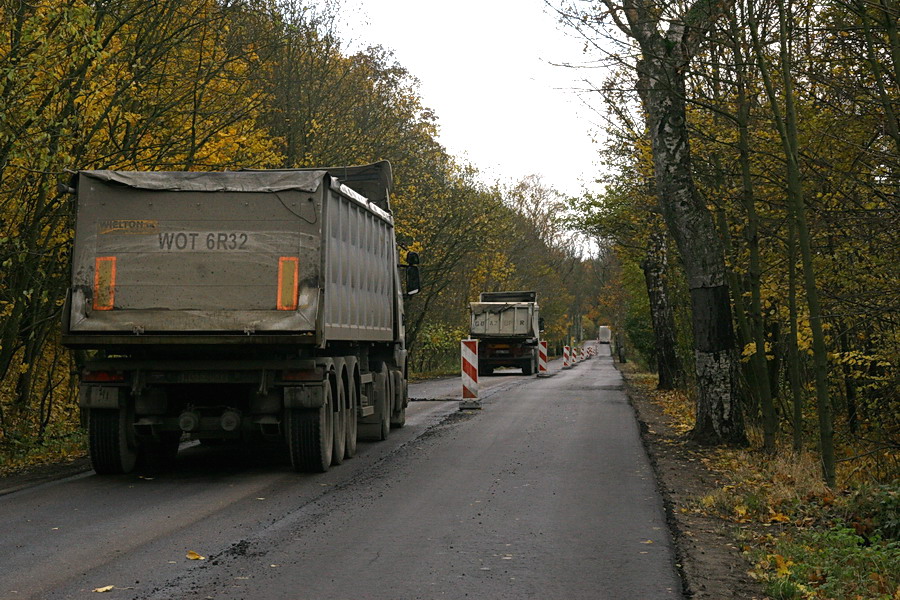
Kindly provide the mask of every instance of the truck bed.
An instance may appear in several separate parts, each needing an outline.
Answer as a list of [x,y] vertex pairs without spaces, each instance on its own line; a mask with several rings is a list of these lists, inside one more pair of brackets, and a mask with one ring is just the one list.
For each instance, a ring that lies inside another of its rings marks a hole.
[[391,214],[343,184],[324,169],[209,173],[84,171],[77,178],[77,211],[72,277],[65,335],[72,346],[143,336],[191,335],[288,336],[322,343],[326,340],[394,340],[397,294],[394,286],[396,265]]

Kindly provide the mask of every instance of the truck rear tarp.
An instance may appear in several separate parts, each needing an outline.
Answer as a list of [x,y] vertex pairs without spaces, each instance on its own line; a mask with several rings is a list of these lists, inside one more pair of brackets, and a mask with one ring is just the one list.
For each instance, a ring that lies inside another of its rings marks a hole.
[[499,337],[503,338],[514,337],[537,338],[539,333],[536,329],[535,309],[536,305],[532,302],[479,302],[470,304],[471,312],[471,335],[476,338],[487,337]]
[[70,334],[111,333],[236,332],[246,334],[261,332],[316,332],[320,338],[390,340],[394,338],[393,313],[397,301],[392,286],[397,259],[392,243],[392,216],[323,170],[285,170],[202,173],[85,171],[78,174],[76,228],[68,325]]

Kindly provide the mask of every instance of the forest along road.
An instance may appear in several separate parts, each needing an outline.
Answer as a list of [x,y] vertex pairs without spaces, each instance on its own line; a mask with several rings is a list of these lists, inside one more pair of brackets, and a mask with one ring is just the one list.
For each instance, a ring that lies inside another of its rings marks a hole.
[[[89,598],[110,585],[107,598],[319,599],[520,598],[564,599],[681,598],[680,587],[660,497],[618,374],[607,354],[561,372],[558,360],[551,364],[551,378],[525,377],[514,371],[482,379],[483,410],[458,412],[459,378],[411,385],[412,398],[437,400],[410,403],[406,428],[393,431],[387,442],[360,444],[358,456],[322,475],[295,474],[281,455],[240,447],[183,447],[174,471],[156,476],[99,476],[87,473],[0,496],[0,598]],[[186,559],[190,550],[205,558]]]

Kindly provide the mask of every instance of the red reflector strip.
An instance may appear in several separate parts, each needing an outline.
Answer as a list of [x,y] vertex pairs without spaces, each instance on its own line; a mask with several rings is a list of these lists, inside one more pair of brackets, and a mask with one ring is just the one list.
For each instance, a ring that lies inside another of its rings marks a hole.
[[116,274],[116,257],[97,257],[95,261],[94,290],[93,288],[93,310],[112,310],[114,306]]
[[299,272],[299,258],[295,257],[282,257],[279,259],[278,276],[278,286],[277,309],[292,311],[297,309],[298,305],[298,292],[299,284],[298,280]]
[[125,381],[125,373],[118,371],[84,371],[82,374],[82,381],[87,382],[120,382]]

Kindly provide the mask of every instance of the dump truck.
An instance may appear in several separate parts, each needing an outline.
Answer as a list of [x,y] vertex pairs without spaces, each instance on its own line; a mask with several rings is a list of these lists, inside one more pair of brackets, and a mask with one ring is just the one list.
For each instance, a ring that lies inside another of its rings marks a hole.
[[610,344],[612,337],[612,331],[610,326],[600,325],[598,328],[598,342],[602,344]]
[[484,292],[480,294],[479,301],[470,303],[470,338],[479,340],[478,347],[478,368],[480,374],[489,375],[498,367],[514,367],[522,369],[523,374],[530,375],[536,372],[538,360],[538,346],[542,324],[539,314],[539,308],[534,291],[509,291],[507,292]]
[[81,171],[60,188],[74,195],[76,213],[70,287],[63,315],[62,343],[75,351],[80,375],[79,403],[87,421],[90,457],[97,474],[126,473],[143,464],[156,467],[170,464],[186,436],[207,443],[268,441],[285,448],[295,471],[323,472],[355,454],[358,439],[384,440],[392,427],[403,427],[407,403],[407,354],[404,342],[404,297],[419,290],[418,256],[410,251],[401,265],[390,202],[391,165],[385,162],[340,168],[210,172]]

